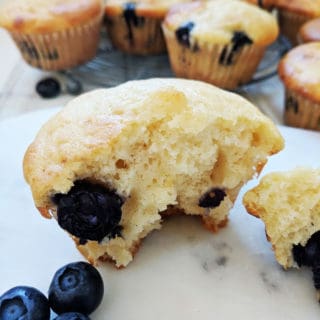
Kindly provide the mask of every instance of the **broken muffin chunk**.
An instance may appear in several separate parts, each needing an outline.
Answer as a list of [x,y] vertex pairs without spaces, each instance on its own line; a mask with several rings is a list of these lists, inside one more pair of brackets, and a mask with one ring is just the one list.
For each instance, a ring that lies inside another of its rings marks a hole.
[[241,97],[202,82],[178,79],[151,79],[129,82],[113,88],[97,90],[80,96],[72,101],[60,112],[46,123],[26,152],[24,160],[24,173],[32,191],[35,204],[44,216],[56,218],[60,226],[72,236],[78,248],[90,262],[95,263],[99,260],[112,259],[118,267],[127,265],[131,260],[141,240],[152,231],[161,227],[162,219],[169,212],[180,212],[201,217],[206,227],[215,231],[226,224],[229,212],[243,184],[262,169],[268,157],[282,149],[283,140],[275,125],[254,106]]
[[281,173],[271,173],[264,176],[256,187],[250,190],[244,195],[243,202],[248,212],[255,216],[260,218],[265,224],[267,238],[271,242],[277,261],[285,268],[305,266],[311,267],[314,275],[314,285],[318,290],[320,287],[320,178],[320,170],[308,168],[297,168],[290,171]]

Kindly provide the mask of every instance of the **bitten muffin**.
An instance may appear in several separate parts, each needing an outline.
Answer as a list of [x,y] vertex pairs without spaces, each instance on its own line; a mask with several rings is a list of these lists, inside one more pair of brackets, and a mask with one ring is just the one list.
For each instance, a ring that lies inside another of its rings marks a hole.
[[320,41],[320,18],[316,18],[318,19],[313,19],[303,24],[299,31],[298,36],[298,42],[301,43],[305,43],[309,42]]
[[127,265],[131,260],[142,238],[155,229],[160,228],[163,215],[177,212],[200,216],[209,229],[215,231],[226,224],[229,211],[233,204],[242,185],[263,168],[268,156],[277,152],[283,148],[283,140],[274,124],[256,108],[240,96],[223,91],[211,85],[196,81],[177,79],[152,79],[129,82],[113,88],[94,91],[83,95],[70,102],[64,109],[43,126],[35,139],[26,152],[24,160],[24,175],[31,188],[36,206],[46,218],[54,216],[62,228],[69,232],[81,253],[93,264],[99,259],[112,259],[118,267]]
[[47,70],[61,70],[77,66],[86,62],[94,57],[98,47],[103,10],[103,6],[101,0],[55,0],[51,1],[41,0],[8,0],[0,9],[0,26],[8,30],[26,62],[35,67]]
[[161,24],[170,7],[174,4],[182,2],[186,2],[189,0],[164,0],[160,1],[156,0],[139,0],[135,1],[121,0],[107,0],[105,10],[105,15],[108,33],[113,45],[120,50],[128,53],[141,55],[158,54],[166,52],[166,47],[161,28]]
[[163,27],[172,69],[178,77],[202,80],[227,89],[233,89],[250,81],[256,70],[264,54],[266,47],[278,37],[278,27],[275,18],[266,11],[245,2],[230,0],[216,0],[205,2],[199,1],[175,6],[171,9],[165,19]]
[[317,289],[320,289],[320,170],[308,168],[297,168],[287,172],[281,172],[271,173],[264,176],[256,187],[246,193],[243,198],[243,202],[248,212],[255,216],[260,218],[265,224],[267,238],[271,242],[277,261],[286,269],[290,267],[296,267],[304,265],[312,267],[314,275],[314,283]]
[[298,42],[297,37],[299,30],[303,24],[309,20],[320,16],[320,0],[274,0],[275,7],[278,9],[279,22],[281,33],[285,35],[290,41],[295,46]]
[[298,46],[287,53],[281,60],[279,64],[278,71],[280,77],[285,87],[285,100],[284,121],[287,125],[316,130],[320,130],[320,46],[320,42],[313,42]]

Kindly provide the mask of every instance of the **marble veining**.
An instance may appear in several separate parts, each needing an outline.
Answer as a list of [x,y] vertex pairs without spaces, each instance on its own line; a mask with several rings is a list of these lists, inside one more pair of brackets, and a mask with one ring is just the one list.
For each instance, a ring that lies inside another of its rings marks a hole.
[[[320,309],[313,286],[310,271],[306,269],[284,271],[276,262],[270,245],[265,238],[264,227],[260,220],[248,215],[241,205],[241,193],[231,213],[229,225],[217,234],[213,234],[204,228],[199,218],[187,216],[176,216],[165,219],[162,230],[154,232],[145,239],[131,264],[125,269],[117,270],[109,264],[101,264],[99,268],[105,283],[106,295],[99,309],[91,316],[92,320],[118,319],[137,320],[175,320],[180,319],[189,320],[236,319],[283,320],[320,319]],[[0,294],[15,285],[32,285],[45,292],[55,271],[64,264],[83,259],[66,233],[60,229],[54,219],[49,220],[43,219],[34,207],[31,194],[23,178],[21,165],[24,152],[40,125],[54,112],[49,110],[10,120],[0,121],[0,143],[2,147],[2,156],[0,160],[1,181],[0,186],[0,243],[1,247],[0,266]],[[269,171],[287,169],[301,163],[313,165],[319,164],[320,154],[319,144],[320,134],[294,129],[280,128],[286,140],[286,150],[271,160],[262,174]],[[257,183],[253,180],[246,188]]]

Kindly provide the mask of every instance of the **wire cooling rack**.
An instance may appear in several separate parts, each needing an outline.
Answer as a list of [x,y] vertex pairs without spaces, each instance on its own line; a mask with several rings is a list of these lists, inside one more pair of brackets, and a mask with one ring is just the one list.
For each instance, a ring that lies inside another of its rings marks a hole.
[[[141,79],[145,79],[153,77],[175,77],[170,67],[168,56],[166,54],[154,56],[140,56],[132,55],[121,52],[114,48],[106,37],[102,38],[96,57],[85,65],[66,71],[62,72],[71,87],[84,84],[92,86],[107,87],[112,87],[129,80]],[[267,79],[271,77],[277,73],[277,67],[279,59],[291,48],[289,41],[285,37],[281,36],[272,45],[268,47],[262,60],[251,82],[245,86]]]

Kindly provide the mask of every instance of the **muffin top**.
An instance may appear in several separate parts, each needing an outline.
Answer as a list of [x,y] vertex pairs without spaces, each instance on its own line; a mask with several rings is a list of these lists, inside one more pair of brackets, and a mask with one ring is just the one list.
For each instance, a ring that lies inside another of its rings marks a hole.
[[134,11],[137,16],[142,16],[162,19],[166,14],[170,8],[172,6],[179,3],[188,2],[188,0],[138,0],[134,1],[124,0],[107,0],[106,3],[105,11],[108,16],[113,16],[122,15],[125,9],[130,9]]
[[316,18],[318,19],[313,19],[307,22],[300,28],[298,36],[300,41],[303,42],[309,42],[316,41],[320,41],[320,18]]
[[[74,99],[63,109],[43,126],[32,145],[28,149],[24,158],[24,170],[25,178],[32,187],[34,199],[37,207],[46,207],[50,202],[49,196],[57,192],[66,193],[71,188],[73,181],[93,177],[99,181],[106,182],[105,175],[109,175],[108,170],[104,171],[109,160],[112,168],[117,159],[125,159],[124,151],[138,136],[144,139],[145,147],[151,143],[149,139],[152,132],[159,130],[160,123],[166,123],[167,128],[174,128],[183,136],[189,137],[190,133],[202,136],[206,128],[216,125],[216,131],[220,128],[232,128],[238,132],[251,131],[250,139],[245,144],[245,148],[254,146],[254,157],[264,156],[278,152],[283,146],[283,140],[272,121],[262,114],[257,108],[240,96],[220,89],[204,82],[181,79],[157,79],[131,81],[112,88],[96,90],[82,95]],[[120,189],[115,185],[116,190],[128,188],[124,184]],[[174,141],[169,144],[173,146],[178,142]],[[161,140],[162,147],[167,140]],[[227,139],[229,144],[231,140]]]
[[82,24],[102,14],[103,9],[101,0],[54,0],[50,1],[44,0],[7,0],[4,5],[0,8],[0,26],[5,28],[11,32],[34,33],[43,33],[62,30]]
[[274,4],[277,8],[286,10],[311,17],[315,17],[320,16],[320,0],[274,0]]
[[224,0],[217,0],[205,2],[199,1],[177,5],[171,8],[165,19],[163,26],[166,29],[173,31],[177,34],[184,29],[188,27],[188,32],[189,40],[191,45],[200,44],[206,42],[224,44],[229,44],[237,35],[241,35],[241,38],[246,39],[251,43],[264,46],[273,42],[276,38],[279,32],[277,23],[274,17],[266,11],[248,3],[235,0],[226,1]]
[[278,70],[281,79],[287,88],[295,91],[309,99],[315,102],[320,102],[320,42],[312,42],[310,43],[304,44],[297,47],[288,52],[280,62]]

